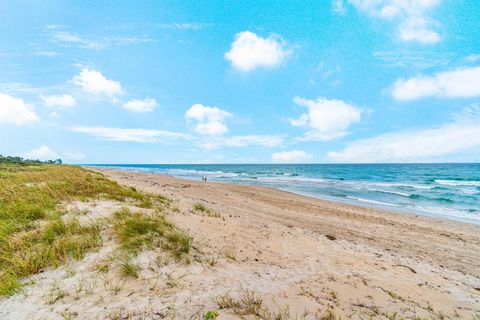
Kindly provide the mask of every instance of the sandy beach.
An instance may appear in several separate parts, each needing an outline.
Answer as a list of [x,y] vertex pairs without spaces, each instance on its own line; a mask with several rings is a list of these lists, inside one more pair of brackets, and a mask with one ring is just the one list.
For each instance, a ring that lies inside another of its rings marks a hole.
[[[151,251],[143,252],[137,257],[141,270],[137,279],[118,279],[114,266],[105,274],[98,273],[99,263],[107,263],[116,253],[109,226],[102,231],[103,245],[100,250],[90,253],[82,260],[32,276],[31,283],[22,293],[0,301],[0,319],[60,319],[64,318],[99,319],[204,319],[208,311],[218,312],[218,319],[479,319],[480,312],[480,228],[476,226],[412,215],[395,213],[319,200],[267,188],[185,180],[164,175],[103,168],[91,168],[122,184],[145,192],[165,195],[173,201],[167,214],[167,219],[191,237],[192,259],[189,263],[175,261]],[[67,210],[81,212],[83,220],[105,218],[126,205],[112,201],[100,200],[95,202],[74,202],[67,205]],[[194,210],[200,203],[206,210]],[[257,307],[248,309],[248,302]]]
[[212,294],[238,290],[241,286],[259,292],[274,305],[288,306],[291,314],[301,315],[306,311],[324,310],[331,304],[341,318],[363,318],[375,311],[407,317],[430,317],[467,318],[480,316],[480,229],[476,226],[405,214],[401,214],[323,201],[276,190],[258,187],[188,181],[162,175],[107,169],[96,169],[121,183],[150,192],[161,192],[176,200],[182,212],[188,212],[193,203],[202,203],[221,214],[221,218],[206,217],[188,213],[172,215],[171,219],[181,228],[187,230],[195,241],[220,257],[228,248],[236,253],[235,261],[220,263],[204,277],[198,274],[198,281],[190,284],[190,296],[195,297],[208,291]]

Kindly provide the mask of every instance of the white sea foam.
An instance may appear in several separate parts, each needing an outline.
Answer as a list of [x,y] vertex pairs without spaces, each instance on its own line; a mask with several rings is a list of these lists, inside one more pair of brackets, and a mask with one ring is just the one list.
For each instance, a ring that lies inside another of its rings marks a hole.
[[465,194],[469,195],[473,195],[480,194],[480,192],[476,190],[470,189],[461,189],[461,191]]
[[237,173],[232,173],[220,171],[204,171],[200,170],[184,169],[167,169],[166,172],[174,176],[179,176],[186,177],[190,176],[197,177],[205,176],[209,177],[222,178],[226,177],[231,178],[238,177],[242,175]]
[[389,203],[379,201],[368,199],[357,197],[347,196],[348,199],[350,199],[361,202],[367,203],[384,206],[390,206],[399,207],[400,205]]
[[405,197],[408,197],[412,194],[401,192],[391,190],[377,189],[366,189],[370,191],[371,191],[384,193],[397,195]]
[[480,223],[480,212],[469,212],[465,210],[462,210],[445,207],[423,206],[414,206],[413,208],[414,210],[432,214],[445,217],[452,219],[457,218],[464,221],[468,221],[476,223]]
[[480,186],[480,181],[473,181],[455,180],[447,180],[437,179],[439,180],[435,180],[435,182],[441,185],[452,186]]

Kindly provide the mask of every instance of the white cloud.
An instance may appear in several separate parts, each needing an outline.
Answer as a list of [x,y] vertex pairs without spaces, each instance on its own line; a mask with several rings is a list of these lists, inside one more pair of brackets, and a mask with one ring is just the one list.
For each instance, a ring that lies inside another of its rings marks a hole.
[[480,54],[473,54],[469,55],[465,57],[465,61],[472,63],[474,63],[480,61]]
[[73,44],[77,45],[82,48],[96,49],[100,49],[104,48],[104,45],[96,41],[89,39],[87,39],[76,34],[71,33],[66,31],[55,31],[52,36],[52,38],[55,42],[59,43],[68,44]]
[[414,41],[427,44],[433,44],[439,42],[441,39],[440,35],[436,32],[430,29],[432,23],[424,17],[410,17],[400,24],[399,30],[400,38],[404,41]]
[[375,52],[374,56],[384,62],[386,67],[391,67],[412,68],[416,70],[421,69],[437,68],[442,66],[446,66],[450,64],[454,58],[454,54],[450,52],[441,53],[430,51],[420,51],[416,50],[400,49],[401,50],[379,51]]
[[157,101],[155,99],[147,98],[148,99],[141,100],[133,99],[127,102],[123,105],[123,108],[129,110],[136,112],[152,112],[158,105]]
[[206,135],[220,135],[228,132],[228,128],[223,122],[229,117],[233,115],[226,111],[216,107],[211,107],[200,104],[194,104],[187,110],[185,114],[185,118],[189,121],[195,120],[199,123],[192,129],[199,134]]
[[55,107],[72,108],[76,105],[76,101],[75,100],[72,96],[67,94],[62,94],[64,95],[52,95],[46,96],[42,95],[40,96],[44,103],[47,107]]
[[31,150],[23,155],[24,158],[35,160],[43,160],[41,161],[48,160],[54,160],[58,158],[58,154],[48,147],[48,146],[43,145],[39,147]]
[[73,83],[82,88],[86,92],[100,95],[104,95],[111,98],[118,94],[122,94],[123,90],[120,83],[116,81],[107,79],[101,72],[91,69],[83,68],[80,73],[73,78]]
[[341,100],[331,100],[324,98],[319,98],[316,100],[310,100],[298,97],[294,97],[294,102],[299,105],[304,106],[308,108],[308,112],[303,114],[297,119],[290,119],[290,123],[294,126],[305,127],[312,129],[306,133],[306,135],[299,140],[316,140],[325,141],[334,139],[348,134],[347,129],[353,124],[360,121],[361,111],[356,107]]
[[312,155],[300,150],[291,150],[293,151],[276,152],[272,154],[272,159],[274,162],[287,163],[298,163],[307,161],[311,159],[312,159]]
[[33,106],[25,103],[23,100],[6,94],[0,93],[0,123],[11,123],[17,125],[23,125],[38,122],[39,118],[35,112]]
[[38,56],[51,57],[55,57],[59,55],[59,53],[54,51],[37,51],[33,53],[33,55]]
[[433,76],[420,76],[407,79],[398,79],[394,85],[393,92],[394,98],[398,100],[413,100],[425,97],[433,96],[438,97],[462,97],[464,98],[480,96],[480,67],[475,67],[471,68],[463,68],[445,72],[438,73]]
[[53,28],[55,29],[48,28],[51,39],[55,43],[67,46],[73,46],[86,49],[102,50],[109,47],[129,45],[134,44],[154,42],[156,40],[143,36],[129,35],[113,36],[112,35],[100,37],[96,36],[95,37],[80,35],[66,31],[58,30],[60,28]]
[[283,144],[283,136],[273,135],[246,135],[244,136],[238,136],[226,137],[222,138],[210,139],[207,141],[203,141],[199,143],[201,147],[208,149],[216,149],[226,147],[230,148],[234,148],[254,146],[271,147],[275,147],[279,146]]
[[[399,20],[399,25],[398,30],[399,38],[404,41],[413,41],[426,44],[432,44],[441,41],[441,36],[433,29],[440,24],[428,16],[428,12],[439,4],[442,0],[347,0],[358,10],[366,13],[370,16],[386,20]],[[343,2],[339,0],[334,0],[333,4],[339,6],[335,3]]]
[[236,38],[232,44],[230,50],[225,55],[225,59],[231,62],[233,67],[242,71],[250,71],[259,67],[273,67],[279,65],[291,52],[285,49],[285,42],[280,37],[271,35],[267,38],[260,37],[249,31],[245,31],[236,34]]
[[162,139],[183,138],[187,138],[187,136],[181,133],[150,129],[126,129],[118,128],[96,127],[73,127],[69,129],[74,132],[82,133],[97,137],[103,140],[131,142],[148,143],[158,142]]
[[471,152],[472,149],[480,148],[480,121],[458,121],[435,128],[404,132],[396,132],[384,134],[370,138],[358,140],[351,143],[343,150],[339,152],[328,152],[327,157],[338,162],[351,162],[355,163],[366,162],[402,162],[435,161],[438,157],[452,155],[466,151]]

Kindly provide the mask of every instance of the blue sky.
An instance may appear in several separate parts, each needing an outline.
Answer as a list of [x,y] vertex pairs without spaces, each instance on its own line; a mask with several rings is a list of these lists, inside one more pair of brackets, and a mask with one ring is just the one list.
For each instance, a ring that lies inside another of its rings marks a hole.
[[77,2],[69,1],[3,1],[0,7],[0,153],[44,159],[59,157],[70,163],[258,163],[283,162],[480,162],[480,3],[474,0],[318,0],[313,1],[145,1],[139,4],[128,1]]

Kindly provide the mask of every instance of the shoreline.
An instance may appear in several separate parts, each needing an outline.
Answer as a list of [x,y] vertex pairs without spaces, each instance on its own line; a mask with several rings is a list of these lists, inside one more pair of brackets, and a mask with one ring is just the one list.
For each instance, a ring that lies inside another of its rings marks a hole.
[[[241,186],[266,188],[271,190],[275,190],[322,201],[331,202],[341,205],[348,205],[361,208],[374,209],[396,214],[408,215],[418,217],[424,217],[436,220],[451,222],[456,222],[469,225],[480,226],[480,220],[471,218],[431,212],[418,210],[411,208],[406,208],[387,203],[383,204],[368,203],[367,201],[376,202],[373,200],[365,199],[368,200],[364,202],[357,200],[345,198],[345,199],[326,196],[324,195],[310,194],[310,193],[262,185],[257,185],[249,183],[245,183],[232,181],[208,181],[208,183],[225,184],[237,185]],[[179,177],[165,173],[151,171],[147,171],[126,166],[110,165],[81,165],[82,167],[89,168],[106,168],[114,170],[118,170],[169,176],[178,179],[187,181],[202,182],[198,180]]]

